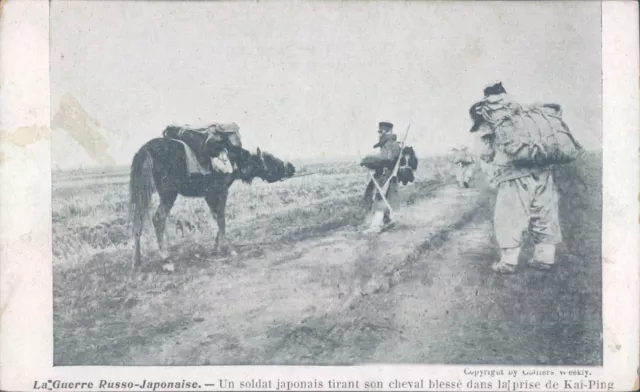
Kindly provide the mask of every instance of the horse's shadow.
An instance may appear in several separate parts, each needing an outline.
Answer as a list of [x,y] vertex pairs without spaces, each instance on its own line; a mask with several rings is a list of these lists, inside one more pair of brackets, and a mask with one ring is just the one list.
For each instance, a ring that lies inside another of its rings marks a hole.
[[248,260],[264,257],[265,251],[262,246],[254,244],[234,244],[233,250],[215,250],[213,244],[206,245],[195,243],[175,245],[169,247],[169,258],[163,259],[158,252],[151,252],[148,257],[148,262],[143,264],[138,271],[141,273],[154,273],[167,274],[193,272],[198,270],[203,271],[210,269],[214,269],[222,265],[231,266],[237,268],[245,268]]

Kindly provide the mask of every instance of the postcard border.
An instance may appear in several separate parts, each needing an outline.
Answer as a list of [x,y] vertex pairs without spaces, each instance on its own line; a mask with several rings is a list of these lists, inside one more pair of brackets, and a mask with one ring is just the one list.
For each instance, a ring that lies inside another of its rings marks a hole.
[[[32,390],[35,380],[65,379],[78,381],[101,378],[122,379],[152,378],[158,380],[275,378],[306,380],[317,378],[365,379],[390,380],[396,378],[410,379],[411,373],[438,374],[439,380],[463,379],[464,368],[499,369],[521,368],[514,366],[371,365],[348,367],[274,367],[270,366],[210,367],[53,367],[52,306],[50,137],[49,132],[49,1],[4,1],[0,49],[0,79],[3,87],[0,93],[1,125],[4,132],[19,130],[27,135],[25,145],[7,146],[15,152],[9,157],[0,157],[0,260],[0,294],[2,313],[0,343],[0,390]],[[603,58],[603,275],[604,367],[593,369],[599,379],[616,381],[616,390],[631,390],[638,387],[640,299],[639,275],[640,244],[638,240],[639,198],[638,131],[640,127],[638,83],[628,83],[638,80],[638,7],[636,2],[602,2]]]

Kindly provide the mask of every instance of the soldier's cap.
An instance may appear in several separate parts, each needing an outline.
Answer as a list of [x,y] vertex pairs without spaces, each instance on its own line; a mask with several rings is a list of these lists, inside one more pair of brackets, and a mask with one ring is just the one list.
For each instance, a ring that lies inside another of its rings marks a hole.
[[507,93],[501,82],[497,82],[493,84],[486,87],[485,88],[483,92],[485,97],[487,97],[493,95],[505,94]]
[[392,130],[393,128],[393,124],[389,122],[379,122],[379,129],[382,130]]

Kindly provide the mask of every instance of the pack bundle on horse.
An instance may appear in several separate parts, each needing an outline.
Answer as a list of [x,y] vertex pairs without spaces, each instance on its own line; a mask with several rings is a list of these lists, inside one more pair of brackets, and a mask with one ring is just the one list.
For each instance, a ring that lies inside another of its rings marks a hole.
[[[179,194],[188,197],[204,197],[219,228],[215,242],[215,250],[220,249],[225,252],[230,250],[225,234],[226,230],[225,212],[229,187],[237,180],[250,184],[255,177],[271,183],[289,178],[295,174],[295,166],[259,149],[254,154],[242,148],[239,132],[232,127],[215,124],[207,128],[195,129],[187,127],[170,126],[165,129],[161,138],[154,138],[141,147],[134,156],[131,168],[130,183],[130,213],[132,221],[135,246],[133,268],[139,267],[141,258],[140,241],[144,223],[148,215],[151,199],[154,192],[158,192],[160,203],[152,219],[161,257],[166,260],[168,256],[164,239],[166,220]],[[232,171],[222,170],[216,166],[215,159],[220,159],[223,155],[227,156],[231,164]]]
[[165,128],[163,132],[163,137],[181,141],[188,145],[193,151],[199,163],[205,168],[209,168],[226,173],[230,173],[238,167],[233,167],[233,162],[238,161],[242,161],[246,157],[235,157],[235,159],[230,159],[229,154],[242,153],[242,144],[238,125],[234,123],[225,124],[215,123],[203,128],[193,128],[182,126],[171,125]]

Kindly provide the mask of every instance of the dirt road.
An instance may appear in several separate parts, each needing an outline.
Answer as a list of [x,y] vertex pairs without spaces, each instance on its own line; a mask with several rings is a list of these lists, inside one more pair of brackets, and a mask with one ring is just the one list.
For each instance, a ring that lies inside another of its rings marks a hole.
[[[131,348],[129,354],[131,363],[139,363],[151,360],[153,364],[162,364],[285,363],[316,363],[320,361],[336,361],[346,363],[358,359],[347,357],[339,352],[340,340],[348,345],[352,344],[349,334],[357,342],[359,334],[365,339],[361,344],[366,351],[374,347],[375,331],[376,325],[369,326],[370,330],[354,330],[352,325],[334,325],[328,335],[322,330],[323,324],[337,318],[368,294],[387,289],[395,269],[401,269],[402,265],[418,246],[450,228],[452,222],[451,211],[456,211],[456,220],[461,220],[476,209],[477,190],[463,190],[450,186],[440,190],[431,198],[399,212],[398,221],[402,223],[394,230],[377,237],[364,235],[351,228],[341,229],[319,238],[311,238],[298,243],[294,247],[276,246],[265,247],[259,257],[246,259],[239,263],[220,264],[207,276],[192,282],[182,290],[181,298],[171,298],[176,306],[194,309],[197,313],[193,319],[200,321],[166,336],[160,336],[151,344]],[[165,306],[167,298],[157,298],[147,305],[151,308],[163,308],[166,313],[172,312]],[[150,310],[141,309],[140,315],[146,318]]]
[[[256,244],[241,250],[240,256],[234,259],[207,257],[207,247],[192,245],[183,248],[175,274],[145,273],[120,286],[95,282],[95,290],[111,290],[94,296],[95,302],[75,304],[74,328],[59,328],[55,359],[57,364],[164,365],[247,364],[354,364],[366,362],[549,364],[597,364],[601,361],[600,306],[599,234],[595,215],[569,213],[563,216],[563,229],[573,244],[561,250],[558,272],[547,274],[522,268],[515,276],[497,276],[490,271],[489,263],[497,257],[497,247],[492,241],[491,219],[493,194],[484,188],[461,189],[453,185],[439,186],[427,197],[398,211],[396,228],[378,236],[368,236],[349,226],[286,243]],[[569,190],[564,203],[584,203],[580,207],[596,212],[599,207],[592,194]]]

